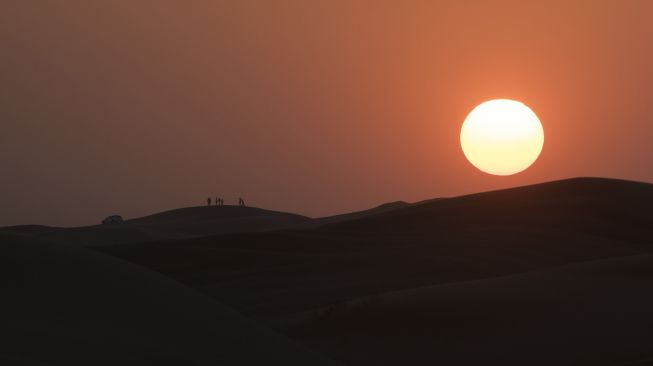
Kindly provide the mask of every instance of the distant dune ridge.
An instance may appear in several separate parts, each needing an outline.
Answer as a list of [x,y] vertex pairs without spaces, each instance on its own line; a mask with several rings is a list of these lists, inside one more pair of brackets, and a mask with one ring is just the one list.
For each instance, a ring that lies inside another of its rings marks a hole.
[[278,212],[251,207],[229,206],[202,206],[177,209],[130,220],[125,221],[119,224],[99,225],[84,227],[62,228],[39,226],[16,226],[3,229],[9,232],[46,239],[84,245],[111,244],[122,244],[130,242],[142,242],[181,239],[239,232],[250,232],[309,227],[313,224],[311,219],[300,215]]
[[[35,364],[59,364],[64,361],[92,362],[100,355],[122,364],[155,361],[214,362],[217,352],[225,352],[219,364],[239,364],[236,354],[245,353],[243,364],[255,364],[263,358],[281,360],[285,364],[329,364],[328,358],[349,365],[470,365],[645,365],[653,363],[653,204],[652,184],[600,178],[578,178],[535,185],[411,204],[398,202],[359,212],[318,219],[252,208],[227,206],[186,208],[126,221],[124,225],[77,228],[14,227],[0,229],[3,252],[3,273],[10,300],[3,305],[11,327],[5,328],[6,360],[27,360]],[[81,353],[76,345],[85,333],[91,334]],[[252,334],[251,347],[234,346]],[[138,315],[150,308],[156,309],[148,319]],[[194,335],[179,340],[186,330]]]
[[112,224],[65,228],[34,225],[27,225],[2,228],[5,232],[44,239],[84,245],[99,245],[150,242],[185,239],[232,233],[273,231],[287,229],[310,229],[329,223],[334,223],[373,215],[410,205],[404,202],[392,202],[369,210],[315,219],[295,214],[242,206],[205,206],[181,208],[128,220],[118,224]]

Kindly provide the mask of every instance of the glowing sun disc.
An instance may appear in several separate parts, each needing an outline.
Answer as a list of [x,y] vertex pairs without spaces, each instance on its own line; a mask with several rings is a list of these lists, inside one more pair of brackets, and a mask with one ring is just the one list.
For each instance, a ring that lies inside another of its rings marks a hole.
[[463,151],[470,163],[480,170],[489,174],[505,176],[515,174],[525,170],[535,162],[541,153],[544,141],[544,134],[542,124],[534,112],[526,105],[517,101],[505,99],[497,99],[484,102],[473,109],[466,118],[461,129],[460,140]]

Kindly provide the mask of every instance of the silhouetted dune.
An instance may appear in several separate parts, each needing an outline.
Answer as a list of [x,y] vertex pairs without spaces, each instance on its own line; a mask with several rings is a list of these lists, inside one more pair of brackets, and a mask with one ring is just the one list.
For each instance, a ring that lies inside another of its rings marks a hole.
[[229,206],[208,206],[183,208],[167,211],[125,221],[118,224],[97,225],[81,227],[52,227],[37,225],[25,225],[0,228],[0,232],[79,245],[98,245],[177,240],[224,234],[247,232],[259,232],[289,229],[302,230],[314,228],[327,223],[333,223],[372,216],[409,205],[403,202],[393,202],[372,209],[340,215],[315,219],[296,214],[274,211],[253,207]]
[[506,227],[511,230],[528,230],[566,232],[580,232],[590,235],[648,242],[653,229],[649,224],[653,218],[653,184],[602,178],[575,178],[566,180],[433,201],[398,209],[379,215],[327,225],[323,229],[383,233],[402,233],[415,234],[437,232],[445,234],[458,231],[474,231],[481,233]]
[[0,232],[7,234],[20,236],[35,237],[45,235],[61,228],[38,225],[20,225],[18,226],[14,226],[4,227],[0,228]]
[[173,210],[143,217],[124,221],[123,223],[82,227],[64,228],[52,228],[41,226],[23,226],[2,228],[4,232],[30,236],[38,238],[82,245],[110,244],[181,239],[238,232],[253,232],[293,228],[298,229],[313,226],[312,219],[299,215],[273,211],[250,207],[229,206],[213,207],[192,207]]
[[[181,209],[129,221],[122,225],[67,229],[57,238],[42,227],[18,227],[2,229],[16,234],[12,240],[26,241],[34,236],[58,239],[38,247],[64,242],[95,244],[88,248],[155,270],[237,310],[242,314],[295,338],[316,350],[351,365],[488,364],[515,365],[644,365],[653,358],[653,341],[648,330],[653,328],[653,271],[653,185],[612,179],[580,178],[412,204],[395,203],[360,212],[317,219],[250,208],[227,207],[222,213],[215,207]],[[142,288],[160,286],[137,281],[89,261],[92,271],[78,263],[69,266],[55,253],[43,273],[53,273],[53,281],[77,283],[80,279],[57,273],[65,268],[99,283],[104,290],[81,294],[86,282],[65,293],[88,322],[103,317],[84,313],[81,307],[100,293],[111,293],[123,299]],[[190,309],[196,305],[174,303],[193,292],[172,281],[150,296],[157,303],[172,299],[154,315],[177,320],[170,327],[199,326],[198,338],[207,336],[197,318],[209,311],[211,301],[199,295],[197,315],[173,314],[173,308]],[[22,272],[10,264],[25,255],[17,252],[8,257],[10,273],[38,273],[36,264]],[[52,284],[34,285],[27,282],[17,287],[47,294]],[[187,357],[185,349],[202,354],[183,342],[179,352],[165,358]],[[66,313],[64,304],[52,311],[74,319],[75,314]],[[178,341],[154,337],[155,347]],[[31,304],[43,304],[47,299],[23,297]],[[87,254],[89,249],[68,247],[64,250]],[[99,340],[88,353],[104,351]],[[156,308],[154,304],[137,297],[137,302]],[[26,312],[24,323],[39,312]],[[124,324],[140,320],[130,314]],[[114,304],[116,309],[124,309],[124,303]],[[210,330],[220,325],[208,322]],[[137,230],[136,234],[119,230]]]
[[8,365],[257,365],[265,364],[324,365],[334,364],[314,355],[292,342],[242,317],[237,313],[190,289],[157,273],[79,247],[32,240],[0,233],[0,266],[3,295],[0,304],[2,323],[0,330],[0,361]]
[[249,315],[262,318],[273,318],[373,294],[444,283],[492,277],[539,270],[571,263],[636,254],[652,250],[653,222],[653,186],[640,183],[601,179],[575,179],[519,188],[426,202],[351,221],[345,221],[313,230],[234,234],[188,240],[125,246],[106,246],[97,249],[167,274],[220,300]]
[[322,225],[358,219],[377,215],[397,209],[406,207],[412,205],[408,203],[401,201],[396,201],[394,202],[386,203],[371,209],[355,212],[331,216],[325,217],[320,218],[315,220],[318,225]]
[[210,221],[218,219],[253,218],[276,218],[280,217],[288,219],[294,219],[303,222],[309,219],[304,216],[252,207],[234,206],[226,205],[224,206],[190,207],[171,210],[142,217],[129,220],[126,222],[143,224],[148,223],[156,223],[167,222],[182,223],[202,221]]
[[422,365],[442,364],[447,365],[643,365],[653,359],[653,314],[653,255],[641,255],[578,264],[547,270],[490,279],[450,284],[382,294],[305,314],[299,322],[287,326],[287,331],[296,338],[305,340],[307,344],[349,364],[395,365],[399,364]]

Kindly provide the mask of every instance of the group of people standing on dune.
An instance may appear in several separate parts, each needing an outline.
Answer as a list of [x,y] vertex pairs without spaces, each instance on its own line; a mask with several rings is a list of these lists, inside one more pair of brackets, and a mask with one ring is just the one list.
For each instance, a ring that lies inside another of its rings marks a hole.
[[[224,199],[215,197],[217,198],[214,199],[215,205],[216,206],[224,206]],[[242,199],[244,198],[239,198],[238,203],[239,206],[245,206],[245,201]],[[213,200],[209,197],[208,199],[207,197],[207,205],[210,206],[212,205]]]

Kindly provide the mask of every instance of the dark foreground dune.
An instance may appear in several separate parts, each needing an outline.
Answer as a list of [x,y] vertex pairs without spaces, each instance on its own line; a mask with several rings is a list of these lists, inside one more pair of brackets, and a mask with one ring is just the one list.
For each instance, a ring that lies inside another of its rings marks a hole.
[[[257,223],[252,232],[236,223],[257,210],[223,212],[223,218],[201,208],[174,211],[136,220],[129,225],[167,227],[182,237],[140,241],[112,236],[95,228],[84,234],[92,241],[71,240],[76,246],[62,246],[66,237],[47,237],[42,227],[5,228],[2,241],[28,243],[23,252],[5,249],[5,279],[20,307],[30,303],[16,320],[29,331],[4,353],[27,359],[32,353],[57,365],[72,354],[87,361],[99,353],[152,364],[185,358],[187,364],[215,361],[217,356],[206,349],[225,353],[217,364],[241,364],[234,355],[246,353],[250,364],[266,359],[277,360],[257,364],[316,364],[315,354],[350,365],[473,365],[647,365],[653,356],[653,244],[653,185],[619,180],[582,178],[413,204],[396,203],[363,212],[318,219],[291,216],[284,230],[262,231]],[[61,334],[54,352],[38,339]],[[89,343],[78,342],[79,334],[92,333]],[[80,257],[67,266],[68,260],[60,251]],[[154,309],[153,318],[140,318],[145,309]],[[35,255],[28,266],[12,265]],[[29,244],[41,236],[55,241]],[[273,217],[289,215],[264,211]],[[310,355],[298,343],[313,351]]]
[[653,255],[640,255],[571,265],[553,269],[482,280],[455,283],[382,294],[303,314],[294,321],[279,325],[287,333],[320,351],[353,364],[396,365],[402,364],[419,365],[633,365],[653,364]]
[[260,365],[264,364],[323,365],[336,364],[310,352],[195,291],[152,271],[77,247],[37,241],[0,234],[0,261],[2,288],[0,340],[0,364],[5,365]]
[[506,275],[549,268],[576,262],[630,255],[652,251],[653,219],[653,185],[611,180],[577,179],[515,189],[429,202],[362,218],[328,225],[311,230],[237,234],[170,242],[97,247],[102,251],[154,269],[201,290],[249,315],[264,318],[293,313],[368,295],[436,284]]
[[[508,278],[586,262],[633,256],[653,251],[653,185],[605,179],[574,179],[398,207],[389,211],[331,223],[313,230],[244,233],[171,242],[101,247],[97,250],[141,264],[173,277],[295,338],[348,364],[397,364],[402,358],[416,364],[420,360],[454,362],[456,357],[472,362],[474,358],[461,355],[490,342],[498,322],[485,324],[464,312],[453,312],[465,302],[452,298],[451,307],[436,310],[434,324],[424,319],[424,330],[419,327],[421,317],[426,316],[435,302],[446,301],[448,295],[436,295],[419,312],[420,301],[413,301],[416,308],[408,308],[413,326],[395,328],[405,319],[398,313],[387,313],[371,320],[415,344],[410,347],[400,346],[400,340],[387,337],[384,332],[364,331],[368,323],[360,322],[361,334],[351,333],[349,328],[323,325],[339,318],[319,317],[315,324],[307,320],[296,330],[296,322],[307,314],[328,313],[344,304],[380,297],[387,293],[439,285],[448,286],[494,278]],[[533,283],[531,291],[542,295],[534,303],[543,303],[539,311],[532,307],[525,317],[536,317],[539,312],[593,304],[575,302],[565,296],[550,297],[557,285],[574,281],[561,277]],[[580,357],[553,343],[541,345],[571,364],[593,360],[606,365],[614,359],[600,357],[606,352],[591,340],[579,345],[587,355]],[[528,334],[513,328],[500,338],[508,350],[492,353],[499,356],[524,342],[546,343],[548,338],[533,337],[540,332],[553,336],[550,330],[540,329]],[[653,339],[636,336],[641,343],[625,342],[638,350],[629,356],[621,349],[615,359],[630,362],[640,360],[653,345]],[[459,328],[454,321],[446,332],[460,328],[462,339],[432,338],[430,329],[450,317],[461,322]],[[512,299],[493,295],[494,289],[465,296],[480,296],[476,302],[490,301],[515,311],[510,302],[519,300],[520,288],[506,286],[516,291]],[[494,358],[495,364],[520,364],[526,358],[552,360],[540,355],[515,352],[513,358]],[[626,299],[619,309],[633,322],[647,314],[628,312]],[[646,294],[651,290],[645,281],[624,290]],[[489,328],[474,340],[464,334],[475,326]],[[433,351],[454,343],[449,355]],[[605,322],[603,318],[591,314],[589,322]],[[568,319],[560,317],[559,329],[564,329]],[[349,336],[354,337],[351,343],[340,343]],[[343,316],[343,323],[358,324]],[[604,336],[612,333],[611,328],[606,328]]]

